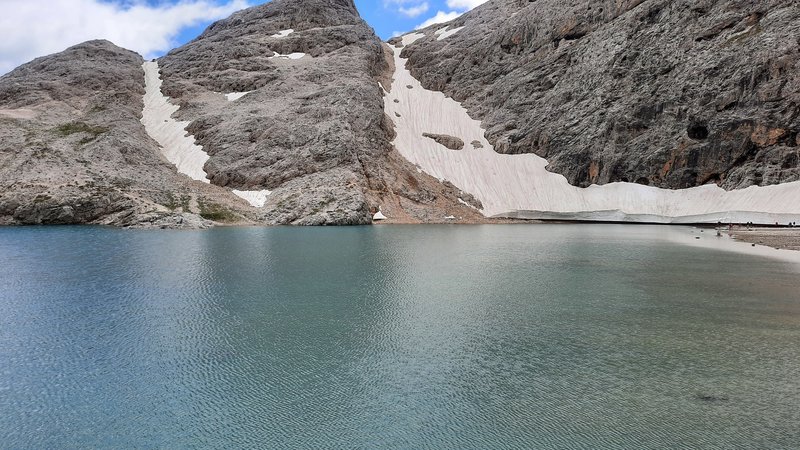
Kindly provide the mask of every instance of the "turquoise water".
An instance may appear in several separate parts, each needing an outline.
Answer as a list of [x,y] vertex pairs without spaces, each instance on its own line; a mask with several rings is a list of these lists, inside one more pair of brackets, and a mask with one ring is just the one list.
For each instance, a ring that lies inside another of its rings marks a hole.
[[800,276],[796,268],[781,262],[678,245],[661,239],[666,228],[604,225],[390,226],[351,228],[237,228],[195,232],[118,230],[99,228],[0,228],[0,448],[537,448],[800,448]]

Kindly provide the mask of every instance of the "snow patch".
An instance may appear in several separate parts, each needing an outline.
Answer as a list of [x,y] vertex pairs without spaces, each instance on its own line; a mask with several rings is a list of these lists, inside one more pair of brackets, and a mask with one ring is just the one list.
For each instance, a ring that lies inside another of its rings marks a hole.
[[478,210],[476,207],[465,201],[461,198],[457,198],[458,202],[468,207],[473,209]]
[[755,26],[756,25],[750,25],[749,27],[742,31],[737,33],[732,34],[729,39],[735,39],[740,37],[746,35],[752,31]]
[[0,109],[0,117],[4,117],[13,119],[28,120],[35,118],[37,114],[36,112],[30,109],[21,108],[19,109]]
[[287,54],[281,54],[276,52],[274,56],[273,56],[268,59],[286,59],[295,60],[303,58],[307,54],[305,53],[301,53],[299,52]]
[[248,91],[246,92],[235,92],[224,94],[224,95],[228,101],[235,101],[252,92],[254,91]]
[[[480,122],[471,118],[460,104],[441,93],[424,89],[406,68],[406,59],[400,57],[400,49],[394,47],[395,69],[393,90],[386,94],[385,110],[395,123],[397,133],[394,143],[401,155],[437,179],[450,181],[462,191],[470,193],[484,205],[482,212],[485,216],[576,219],[605,221],[654,222],[674,223],[687,221],[724,222],[786,223],[800,220],[800,182],[764,187],[755,186],[735,191],[726,191],[714,184],[682,190],[669,190],[630,183],[619,183],[581,188],[570,185],[564,176],[546,171],[547,161],[535,154],[505,155],[497,153],[486,139]],[[422,136],[423,132],[460,136],[465,142],[479,142],[482,148],[468,148],[458,152],[453,152]],[[403,36],[403,44],[407,45],[422,37],[418,32]]]
[[288,30],[283,30],[277,33],[278,34],[271,35],[271,37],[276,38],[283,38],[288,36],[294,32],[294,29],[286,29]]
[[246,191],[232,190],[233,194],[234,194],[247,201],[251,206],[259,208],[263,207],[266,204],[267,198],[272,192],[268,190],[254,191]]
[[461,26],[463,27],[458,27],[451,30],[450,31],[448,26],[443,29],[437,30],[436,32],[437,40],[440,41],[445,39],[457,33],[463,29],[465,27]]
[[[411,45],[415,42],[425,37],[425,34],[421,33],[413,32],[402,36],[402,45],[405,46]],[[396,58],[399,57],[400,49],[395,47],[395,54]]]
[[164,96],[161,91],[162,81],[160,77],[158,62],[144,62],[143,68],[145,72],[146,92],[144,98],[144,109],[141,121],[149,135],[160,145],[162,153],[169,162],[175,165],[179,173],[185,174],[195,180],[210,183],[203,168],[209,157],[203,150],[201,146],[196,145],[194,137],[188,134],[185,129],[191,122],[183,121],[177,121],[171,117],[178,110],[179,106],[171,104],[168,97]]

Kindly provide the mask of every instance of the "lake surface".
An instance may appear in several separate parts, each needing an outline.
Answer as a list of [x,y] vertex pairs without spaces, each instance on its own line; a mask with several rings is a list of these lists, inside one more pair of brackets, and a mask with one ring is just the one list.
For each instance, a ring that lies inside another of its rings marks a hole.
[[800,448],[800,273],[798,267],[776,260],[679,245],[666,237],[690,231],[664,227],[600,225],[494,225],[490,226],[392,226],[345,228],[236,228],[205,231],[137,231],[96,228],[0,228],[0,448],[451,448],[455,449],[686,448]]

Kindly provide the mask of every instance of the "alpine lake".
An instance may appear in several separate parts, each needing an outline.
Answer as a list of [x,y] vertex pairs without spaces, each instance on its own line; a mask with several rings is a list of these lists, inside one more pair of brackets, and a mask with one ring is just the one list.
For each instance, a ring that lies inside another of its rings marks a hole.
[[800,448],[800,266],[779,260],[676,243],[674,235],[689,237],[690,229],[644,225],[551,225],[385,226],[343,228],[224,228],[202,231],[143,231],[90,227],[0,228],[0,448],[263,448],[530,449]]

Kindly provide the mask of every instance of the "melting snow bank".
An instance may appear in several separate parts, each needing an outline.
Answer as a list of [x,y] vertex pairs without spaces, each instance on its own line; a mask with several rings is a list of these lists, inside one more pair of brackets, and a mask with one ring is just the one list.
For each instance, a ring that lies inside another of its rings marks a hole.
[[303,58],[303,57],[307,54],[298,52],[287,54],[282,54],[275,52],[275,55],[269,58],[270,59],[288,59],[295,60]]
[[611,210],[609,211],[590,211],[565,213],[544,211],[513,211],[500,215],[501,217],[531,220],[606,222],[625,222],[663,224],[678,224],[689,225],[693,224],[742,223],[751,222],[761,224],[781,224],[785,225],[796,220],[800,215],[796,214],[781,214],[739,211],[732,211],[695,215],[689,215],[672,217],[648,214],[628,214],[619,210]]
[[246,201],[255,207],[261,208],[266,204],[267,198],[272,192],[268,190],[254,191],[246,191],[232,190],[233,193]]
[[254,91],[248,91],[246,92],[236,92],[224,94],[224,95],[228,101],[235,101],[239,99],[252,92]]
[[277,33],[278,34],[271,35],[271,37],[278,38],[283,38],[288,36],[294,32],[294,29],[286,29],[288,30],[283,30]]
[[[178,172],[186,175],[196,180],[210,184],[203,167],[209,158],[201,146],[195,144],[195,138],[185,131],[190,122],[176,121],[171,116],[178,110],[179,106],[171,104],[168,97],[164,96],[161,91],[162,82],[157,62],[145,62],[143,68],[145,72],[146,92],[144,98],[144,109],[141,121],[147,132],[160,146],[163,154],[167,160],[176,166]],[[247,201],[254,207],[263,207],[267,197],[272,192],[266,190],[258,191],[238,191],[234,190],[233,193]],[[246,93],[225,94],[231,100],[230,96],[237,94],[245,95]]]
[[[407,46],[412,44],[418,40],[425,37],[424,33],[413,32],[402,36],[402,45]],[[394,46],[395,56],[395,60],[398,61],[400,55],[400,51]],[[399,68],[400,67],[396,68],[396,74]]]
[[455,28],[451,30],[450,31],[448,26],[442,29],[436,31],[435,34],[437,36],[437,40],[440,41],[445,39],[457,33],[463,29],[465,27],[461,27]]
[[175,165],[179,173],[185,174],[193,179],[209,183],[203,168],[209,157],[200,146],[196,145],[193,137],[184,130],[190,122],[176,121],[171,117],[180,107],[170,103],[168,97],[164,96],[161,91],[162,82],[157,62],[145,62],[143,68],[145,72],[146,90],[143,114],[141,121],[149,135],[161,146],[162,152],[168,161]]
[[[764,187],[755,186],[735,191],[726,191],[714,184],[683,190],[669,190],[629,183],[619,183],[581,188],[570,185],[565,177],[546,171],[547,161],[535,154],[507,155],[496,153],[485,137],[479,121],[471,119],[462,105],[440,93],[424,89],[405,67],[407,61],[399,56],[401,49],[394,47],[395,71],[392,91],[386,94],[385,109],[396,125],[397,136],[394,143],[399,152],[412,163],[436,178],[449,181],[462,190],[470,193],[484,204],[482,213],[487,216],[572,220],[669,223],[732,222],[750,222],[768,224],[800,221],[800,182]],[[452,151],[425,137],[424,133],[451,135],[467,142],[479,142],[460,151]],[[424,36],[418,32],[403,36],[402,45],[409,45]]]

